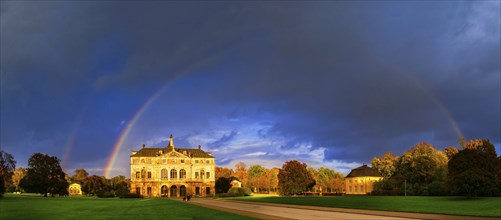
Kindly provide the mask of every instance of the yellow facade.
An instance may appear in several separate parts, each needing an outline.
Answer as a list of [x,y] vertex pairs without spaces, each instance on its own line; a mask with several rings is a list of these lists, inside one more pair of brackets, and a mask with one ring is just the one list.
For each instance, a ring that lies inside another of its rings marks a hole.
[[363,195],[371,193],[373,190],[373,183],[382,179],[382,177],[363,176],[361,177],[357,177],[345,178],[345,193],[348,194]]
[[357,195],[363,195],[371,193],[373,190],[373,186],[374,182],[381,180],[383,177],[373,168],[366,166],[368,165],[363,165],[352,170],[345,178],[344,182],[345,190],[344,188],[346,194]]
[[171,197],[198,196],[215,196],[215,158],[211,153],[201,150],[200,145],[198,149],[184,148],[178,148],[174,147],[171,135],[170,144],[165,148],[148,148],[144,147],[140,150],[136,152],[132,152],[130,159],[131,183],[131,193],[136,193],[146,197]]
[[78,183],[73,183],[69,185],[68,191],[70,196],[73,196],[82,195],[81,185]]

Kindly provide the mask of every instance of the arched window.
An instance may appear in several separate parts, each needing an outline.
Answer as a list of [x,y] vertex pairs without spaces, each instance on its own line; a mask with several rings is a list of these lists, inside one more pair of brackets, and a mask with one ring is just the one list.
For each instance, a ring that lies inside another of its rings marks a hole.
[[171,175],[171,179],[176,179],[177,177],[177,171],[175,169],[171,169],[170,174]]
[[161,179],[163,180],[167,180],[168,178],[168,173],[167,169],[162,169],[161,172]]
[[185,179],[186,177],[186,171],[183,169],[181,169],[180,172],[180,179]]

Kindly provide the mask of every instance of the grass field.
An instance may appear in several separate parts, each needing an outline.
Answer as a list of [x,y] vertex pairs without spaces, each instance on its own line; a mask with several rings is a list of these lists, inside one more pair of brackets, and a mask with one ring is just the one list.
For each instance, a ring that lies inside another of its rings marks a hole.
[[85,219],[89,220],[100,219],[118,219],[122,220],[131,219],[212,219],[236,219],[243,220],[251,218],[192,205],[188,203],[166,199],[120,199],[116,198],[110,199],[104,199],[92,197],[84,197],[48,198],[29,196],[23,196],[6,194],[4,198],[0,199],[0,219]]
[[326,197],[279,197],[275,196],[269,197],[255,197],[252,196],[248,197],[230,198],[235,200],[262,202],[304,205],[346,208],[380,210],[392,211],[415,212],[424,213],[447,214],[473,216],[478,216],[501,217],[501,197],[474,198],[470,199],[459,197],[426,197],[410,196],[406,197],[400,196],[348,196]]

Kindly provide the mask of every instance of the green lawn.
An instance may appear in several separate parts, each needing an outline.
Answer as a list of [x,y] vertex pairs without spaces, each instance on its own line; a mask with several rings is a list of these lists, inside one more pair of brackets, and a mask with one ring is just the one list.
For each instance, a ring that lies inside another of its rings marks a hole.
[[251,197],[230,198],[245,201],[291,204],[317,206],[361,209],[396,211],[425,213],[448,214],[474,216],[480,216],[501,217],[501,197],[496,197],[476,198],[468,199],[460,197],[426,197],[410,196],[406,197],[400,196],[348,196],[326,197]]
[[110,199],[104,199],[92,197],[82,197],[50,198],[24,196],[5,194],[5,198],[0,199],[0,219],[85,219],[118,219],[122,220],[131,219],[215,219],[237,219],[242,220],[251,218],[192,205],[188,203],[166,199],[120,199],[116,198]]

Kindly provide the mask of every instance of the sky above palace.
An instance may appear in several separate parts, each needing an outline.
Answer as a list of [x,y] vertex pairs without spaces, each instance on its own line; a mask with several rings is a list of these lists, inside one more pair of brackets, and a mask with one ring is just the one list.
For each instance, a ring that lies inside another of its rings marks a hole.
[[457,145],[458,137],[462,135],[469,139],[485,138],[494,143],[499,155],[501,143],[500,1],[494,1],[275,1],[265,2],[201,1],[175,2],[151,1],[1,1],[0,16],[1,105],[0,112],[0,148],[14,155],[18,166],[26,167],[29,156],[39,151],[61,158],[64,169],[71,173],[74,168],[85,168],[92,174],[102,175],[108,166],[111,175],[129,175],[129,155],[132,150],[139,150],[143,142],[148,147],[165,147],[171,133],[176,147],[191,148],[201,145],[202,149],[213,153],[219,166],[233,167],[240,160],[248,165],[259,164],[269,167],[279,167],[287,160],[297,159],[315,167],[325,166],[346,174],[349,170],[389,151],[399,155],[417,143],[425,141],[440,149]]

